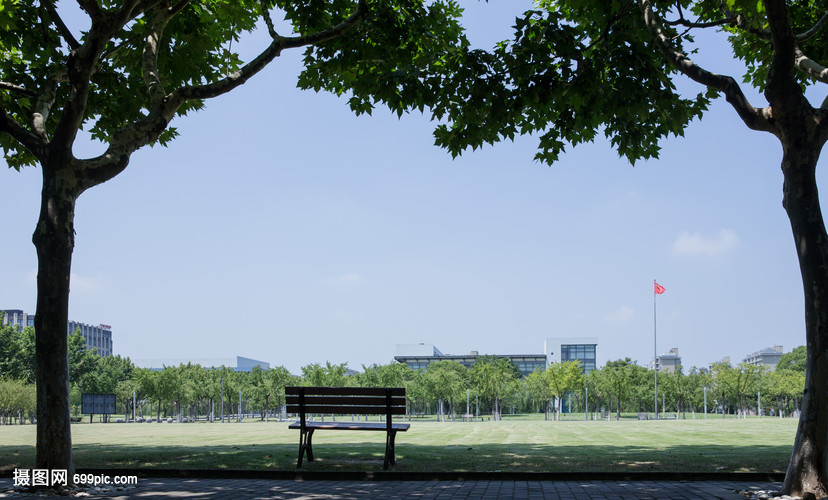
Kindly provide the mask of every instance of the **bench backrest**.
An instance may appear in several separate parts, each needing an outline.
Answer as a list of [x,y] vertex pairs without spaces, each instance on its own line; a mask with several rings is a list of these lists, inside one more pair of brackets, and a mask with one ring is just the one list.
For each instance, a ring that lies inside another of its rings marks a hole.
[[287,412],[303,415],[307,413],[336,414],[390,415],[404,415],[406,409],[405,388],[330,387],[319,387],[291,386],[285,388]]

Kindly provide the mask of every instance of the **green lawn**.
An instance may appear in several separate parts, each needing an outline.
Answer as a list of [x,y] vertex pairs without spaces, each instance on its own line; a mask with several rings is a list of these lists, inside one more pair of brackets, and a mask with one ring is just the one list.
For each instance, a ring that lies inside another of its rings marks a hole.
[[[663,421],[553,421],[511,419],[498,422],[413,422],[410,430],[397,436],[397,471],[621,471],[715,472],[719,466],[737,472],[784,472],[789,460],[797,419],[753,418],[746,420],[722,419]],[[298,431],[287,430],[288,422],[269,422],[248,421],[243,423],[137,424],[73,424],[73,440],[76,466],[80,468],[210,468],[294,470],[298,449]],[[317,431],[314,437],[315,462],[305,464],[305,470],[378,470],[382,468],[385,434],[380,432],[343,432]],[[0,426],[0,470],[34,467],[35,425]]]

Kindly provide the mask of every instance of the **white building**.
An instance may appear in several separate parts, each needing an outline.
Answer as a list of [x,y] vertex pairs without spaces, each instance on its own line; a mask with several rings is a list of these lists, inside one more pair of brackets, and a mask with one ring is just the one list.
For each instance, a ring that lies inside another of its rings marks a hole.
[[771,371],[775,370],[777,363],[778,365],[779,360],[783,353],[783,346],[777,345],[772,347],[768,347],[752,353],[748,355],[743,360],[744,363],[760,366],[765,366]]
[[658,356],[648,364],[648,369],[654,369],[660,372],[670,373],[676,371],[681,364],[681,358],[678,351],[678,348],[671,348],[669,351]]

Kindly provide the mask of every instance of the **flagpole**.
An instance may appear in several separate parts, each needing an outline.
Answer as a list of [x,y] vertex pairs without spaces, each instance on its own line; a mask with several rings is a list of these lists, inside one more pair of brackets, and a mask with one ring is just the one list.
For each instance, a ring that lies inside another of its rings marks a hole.
[[654,415],[656,419],[658,419],[657,384],[657,373],[658,369],[657,360],[657,352],[656,341],[657,337],[656,306],[656,287],[657,283],[654,279],[653,291],[654,305],[654,356],[653,360],[654,370]]

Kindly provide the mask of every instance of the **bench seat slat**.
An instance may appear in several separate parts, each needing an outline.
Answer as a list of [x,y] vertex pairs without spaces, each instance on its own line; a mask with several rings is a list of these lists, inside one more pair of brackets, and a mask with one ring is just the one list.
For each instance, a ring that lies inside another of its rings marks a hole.
[[[319,404],[333,404],[331,405],[341,404],[351,406],[385,406],[387,402],[385,396],[356,396],[352,397],[344,396],[304,396],[304,402],[306,405]],[[393,406],[404,406],[406,403],[406,397],[391,397],[389,403]],[[298,405],[300,402],[300,396],[286,395],[286,404],[291,405]]]
[[[383,388],[361,387],[318,387],[296,386],[289,386],[285,388],[285,395],[300,395],[300,390],[304,390],[305,395],[348,395],[371,396],[385,396],[387,389]],[[392,396],[405,396],[405,388],[389,388]]]
[[[393,415],[405,415],[405,407],[400,406],[388,408],[384,406],[358,406],[336,405],[322,405],[324,404],[310,405],[305,404],[304,409],[305,413],[332,414],[346,415],[351,414],[374,415],[383,415],[389,412]],[[301,413],[300,405],[287,405],[287,413]]]
[[[352,430],[375,431],[386,431],[387,429],[385,422],[330,422],[306,421],[305,425],[307,429],[328,430]],[[410,424],[404,423],[392,423],[392,430],[404,432],[409,429]],[[295,422],[289,425],[289,429],[301,429],[301,422]]]

